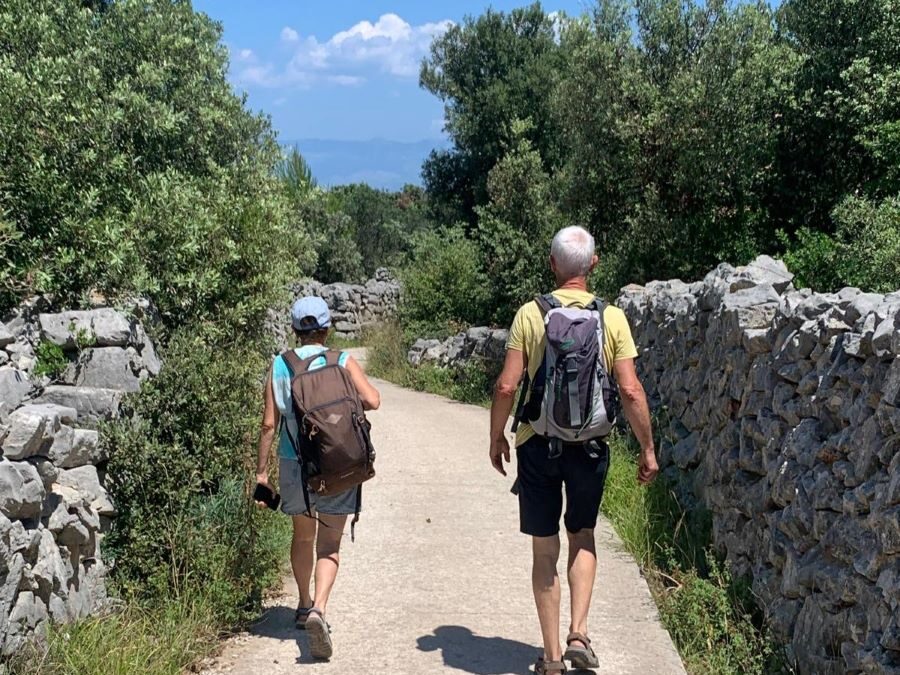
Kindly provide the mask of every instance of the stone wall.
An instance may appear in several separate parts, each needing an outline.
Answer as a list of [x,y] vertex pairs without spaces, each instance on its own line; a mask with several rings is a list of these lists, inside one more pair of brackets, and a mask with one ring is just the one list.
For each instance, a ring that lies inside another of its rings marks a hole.
[[[159,373],[160,362],[139,318],[147,305],[135,305],[132,319],[110,308],[49,314],[46,300],[36,298],[13,311],[0,321],[0,656],[13,654],[30,634],[44,632],[48,621],[65,622],[101,611],[107,602],[105,579],[107,567],[101,557],[101,541],[117,511],[104,487],[106,454],[95,427],[98,421],[116,417],[122,395],[138,390],[142,381]],[[68,366],[53,376],[36,374],[42,341],[60,346]]]
[[473,360],[487,361],[496,366],[502,363],[505,355],[505,347],[509,331],[484,327],[475,327],[444,340],[430,339],[419,339],[413,344],[408,353],[408,362],[414,366],[428,364],[444,367],[461,367]]
[[[314,280],[306,280],[298,282],[291,287],[292,299],[312,295],[317,295],[323,298],[332,312],[332,323],[337,337],[353,339],[359,338],[364,330],[390,319],[396,315],[401,293],[401,284],[384,268],[377,270],[374,278],[361,285],[354,285],[342,283],[324,284]],[[271,313],[270,318],[273,333],[282,347],[288,344],[290,321],[288,307],[283,310]]]
[[661,459],[664,470],[712,510],[714,542],[737,573],[751,575],[755,594],[778,638],[786,644],[801,673],[900,673],[900,292],[884,296],[847,288],[833,295],[794,289],[791,275],[781,263],[764,256],[745,268],[721,265],[701,282],[668,281],[624,288],[618,303],[630,320],[640,353],[639,372],[652,402],[663,411]]

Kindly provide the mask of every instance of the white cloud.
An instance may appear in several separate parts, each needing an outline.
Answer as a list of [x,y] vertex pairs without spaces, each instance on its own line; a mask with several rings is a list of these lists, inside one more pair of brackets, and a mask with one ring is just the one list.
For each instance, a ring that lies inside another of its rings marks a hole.
[[365,78],[357,76],[343,75],[336,75],[327,77],[329,82],[345,86],[355,86],[365,82]]
[[315,36],[302,36],[291,27],[285,25],[280,34],[281,43],[290,47],[288,60],[280,65],[251,63],[236,72],[236,79],[242,84],[273,88],[280,87],[306,88],[321,81],[341,86],[356,86],[374,71],[400,78],[414,77],[418,74],[420,62],[427,52],[432,40],[453,25],[449,20],[413,26],[394,13],[383,14],[375,23],[363,20],[322,42]]
[[255,60],[255,56],[254,52],[250,49],[241,49],[238,55],[239,60],[244,61],[251,61]]

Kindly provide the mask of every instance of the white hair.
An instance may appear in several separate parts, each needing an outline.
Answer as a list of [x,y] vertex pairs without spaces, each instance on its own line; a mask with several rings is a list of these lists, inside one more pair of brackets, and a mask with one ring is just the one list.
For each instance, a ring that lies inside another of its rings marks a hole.
[[555,262],[558,276],[567,279],[588,276],[595,253],[595,241],[592,235],[585,229],[579,226],[570,226],[562,229],[554,236],[551,246],[551,255]]

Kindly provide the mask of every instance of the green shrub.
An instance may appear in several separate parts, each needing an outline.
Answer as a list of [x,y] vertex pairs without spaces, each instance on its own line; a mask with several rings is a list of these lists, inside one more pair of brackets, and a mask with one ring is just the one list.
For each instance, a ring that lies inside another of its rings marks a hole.
[[120,512],[105,543],[116,559],[116,581],[126,595],[140,597],[165,596],[182,584],[206,584],[214,580],[233,591],[219,593],[230,621],[251,604],[277,565],[270,555],[260,555],[251,544],[261,516],[255,512],[238,487],[251,474],[253,445],[258,433],[262,399],[260,380],[268,365],[256,344],[217,342],[215,331],[181,329],[175,333],[165,351],[165,367],[158,378],[146,384],[142,392],[129,400],[124,419],[106,428],[103,436],[110,453],[107,475],[108,488]]
[[490,200],[486,206],[476,208],[479,221],[474,233],[486,277],[490,280],[490,314],[473,318],[472,323],[482,324],[491,320],[508,326],[520,305],[539,294],[551,290],[554,282],[549,263],[549,252],[553,236],[565,223],[554,199],[554,184],[542,166],[541,156],[527,137],[533,126],[530,119],[516,120],[511,125],[508,153],[489,171],[487,183]]
[[407,359],[408,344],[402,329],[398,323],[389,322],[372,329],[366,331],[363,337],[363,342],[367,348],[367,358],[366,369],[369,374],[396,383],[401,383],[405,378],[406,370],[409,366]]
[[787,248],[784,258],[787,265],[798,277],[798,283],[822,291],[835,291],[844,286],[855,286],[867,291],[887,293],[900,289],[900,196],[879,201],[862,198],[852,197],[843,201],[832,213],[837,227],[834,236],[802,228],[792,241],[782,233],[781,242]]
[[842,269],[844,264],[839,243],[830,235],[824,232],[803,228],[796,233],[793,241],[783,232],[779,233],[779,238],[786,249],[783,259],[789,270],[795,274],[797,285],[823,291],[834,290],[840,287],[845,276]]
[[490,284],[480,267],[480,253],[475,243],[467,239],[461,228],[451,228],[438,232],[425,232],[416,238],[410,264],[401,273],[404,289],[400,310],[402,322],[409,330],[420,335],[446,331],[449,324],[474,324],[484,319]]
[[68,366],[69,362],[61,346],[48,341],[41,341],[35,349],[36,361],[33,373],[39,377],[47,376],[54,380],[59,377]]
[[363,263],[363,255],[356,240],[352,222],[348,215],[339,212],[326,214],[323,210],[320,216],[322,225],[322,230],[318,244],[319,260],[315,275],[316,279],[327,284],[338,282],[349,283],[362,283],[366,276]]
[[708,572],[704,576],[692,569],[685,572],[676,569],[671,576],[676,584],[662,594],[663,600],[660,605],[661,617],[684,659],[686,668],[692,675],[745,675],[749,674],[770,675],[785,671],[777,648],[767,638],[746,582],[733,579],[727,569],[710,557],[707,563]]
[[844,283],[871,291],[887,293],[900,289],[900,196],[879,201],[855,197],[844,200],[835,210],[833,216],[838,225],[837,235],[845,255],[843,267],[845,274]]
[[282,156],[266,118],[251,114],[227,81],[227,48],[220,42],[221,27],[186,3],[163,0],[84,3],[77,0],[12,0],[0,6],[0,137],[4,138],[0,155],[0,219],[10,224],[0,229],[0,301],[7,305],[29,292],[52,292],[61,304],[76,304],[95,288],[110,297],[134,293],[150,295],[171,327],[193,319],[223,318],[247,325],[298,266],[309,269],[314,259],[308,229],[288,220],[286,198],[272,170]]

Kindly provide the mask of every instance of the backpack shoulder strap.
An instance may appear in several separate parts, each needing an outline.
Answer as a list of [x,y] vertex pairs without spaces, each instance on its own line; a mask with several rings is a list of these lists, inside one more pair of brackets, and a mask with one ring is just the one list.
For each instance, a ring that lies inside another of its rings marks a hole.
[[544,317],[552,309],[558,309],[562,306],[559,300],[552,294],[547,294],[536,296],[534,300]]
[[281,355],[292,377],[298,373],[304,371],[303,362],[293,349],[286,349]]
[[589,305],[585,308],[595,310],[600,314],[601,322],[603,318],[603,313],[608,305],[603,299],[596,295]]
[[332,350],[328,350],[317,356],[324,356],[326,360],[326,365],[340,365],[340,361],[344,353],[345,352]]
[[611,370],[605,362],[606,357],[605,352],[606,339],[607,339],[605,327],[604,314],[605,310],[608,305],[602,298],[596,296],[587,308],[597,311],[599,316],[599,322],[598,326],[600,335],[600,362],[606,372],[611,374]]

